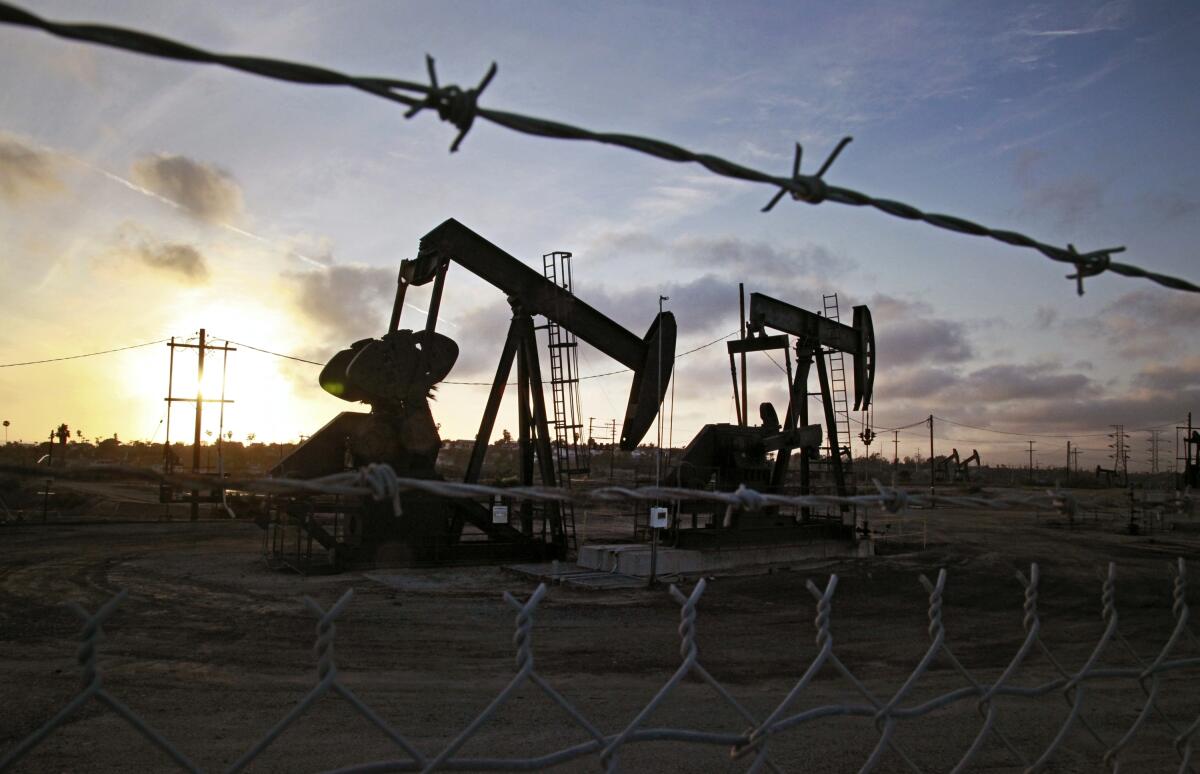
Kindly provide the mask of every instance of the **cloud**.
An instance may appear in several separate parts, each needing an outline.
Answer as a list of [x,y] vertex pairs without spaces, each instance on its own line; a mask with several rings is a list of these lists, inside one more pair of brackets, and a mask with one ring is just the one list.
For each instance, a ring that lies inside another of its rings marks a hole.
[[866,302],[871,311],[876,334],[878,356],[881,371],[924,363],[961,363],[973,357],[974,351],[967,338],[967,325],[961,321],[934,318],[932,308],[924,302],[915,302],[882,294],[877,294]]
[[670,299],[663,306],[675,315],[681,335],[710,335],[731,330],[737,326],[738,314],[737,284],[710,272],[694,279],[682,282],[668,282],[656,287],[646,287],[634,290],[615,290],[600,288],[590,291],[585,301],[641,338],[657,313],[659,292]]
[[1189,389],[1200,389],[1200,356],[1191,356],[1174,363],[1157,363],[1149,365],[1133,377],[1132,383],[1136,386],[1152,390],[1172,393]]
[[295,301],[301,315],[321,326],[326,334],[323,338],[339,347],[347,346],[358,339],[380,335],[383,331],[395,289],[395,271],[391,269],[352,264],[335,265],[323,269],[301,272],[288,272],[284,277],[292,283]]
[[965,336],[965,324],[956,321],[946,320],[907,320],[881,326],[876,321],[876,332],[878,355],[881,367],[901,366],[927,362],[956,363],[970,359],[974,353]]
[[1187,412],[1187,407],[1200,402],[1200,389],[1192,388],[1175,393],[1170,401],[1164,399],[1161,393],[1154,391],[1134,391],[1122,394],[1082,399],[1061,399],[1029,401],[1013,404],[993,414],[992,418],[999,427],[1021,427],[1048,432],[1101,432],[1114,423],[1124,423],[1127,432],[1140,428],[1169,424],[1181,421]]
[[1143,196],[1143,205],[1162,221],[1171,222],[1193,217],[1200,209],[1200,199],[1193,196],[1189,196],[1179,191],[1169,191]]
[[238,223],[243,213],[243,197],[241,188],[230,174],[212,165],[177,155],[157,154],[140,158],[132,166],[131,175],[136,183],[177,205],[201,221],[218,224]]
[[775,244],[760,240],[750,240],[731,235],[708,237],[683,237],[666,241],[646,231],[619,231],[601,234],[588,249],[590,253],[626,256],[643,255],[690,268],[713,268],[743,279],[769,279],[777,283],[779,277],[827,280],[853,271],[857,265],[853,260],[835,253],[824,245],[808,242]]
[[167,241],[156,238],[141,226],[133,222],[124,222],[111,238],[109,247],[98,256],[101,262],[109,262],[124,269],[131,261],[171,275],[176,279],[192,284],[202,284],[208,282],[210,275],[208,261],[197,247],[183,242]]
[[[511,308],[502,297],[494,298],[464,314],[459,314],[456,318],[458,326],[452,334],[442,330],[456,340],[460,348],[459,357],[448,379],[490,382],[494,377],[501,350],[506,337],[512,315]],[[543,363],[543,378],[548,379],[548,364]],[[511,376],[515,379],[516,371],[514,366]]]
[[1088,376],[1077,373],[1065,373],[1050,365],[1010,364],[999,364],[981,368],[967,375],[959,384],[956,391],[963,399],[978,402],[993,402],[1016,401],[1047,398],[1074,398],[1086,393],[1094,393],[1098,387]]
[[1077,225],[1103,209],[1107,183],[1089,175],[1081,174],[1065,178],[1047,179],[1040,173],[1041,165],[1047,156],[1044,152],[1036,149],[1025,149],[1016,155],[1014,163],[1014,174],[1023,196],[1022,214],[1029,215],[1048,213],[1061,225]]
[[1054,308],[1049,306],[1041,305],[1035,309],[1034,318],[1035,329],[1044,330],[1049,328],[1058,320],[1058,311]]
[[1130,13],[1129,4],[1123,0],[1114,0],[1100,6],[1090,13],[1086,19],[1075,24],[1046,29],[1019,29],[1018,34],[1036,38],[1056,38],[1075,37],[1120,30],[1127,24]]
[[143,244],[137,247],[137,257],[145,264],[154,268],[177,274],[193,282],[205,282],[209,276],[209,270],[204,256],[193,246],[179,243],[163,243],[155,245]]
[[1029,214],[1040,212],[1047,212],[1054,216],[1059,225],[1077,225],[1103,209],[1106,184],[1088,175],[1078,175],[1073,177],[1045,182],[1028,187],[1024,193],[1025,204],[1022,212]]
[[959,380],[959,376],[954,370],[922,367],[897,370],[880,371],[874,389],[875,395],[890,401],[899,398],[919,398],[930,397],[956,384]]
[[634,198],[629,204],[630,218],[642,228],[655,227],[708,209],[740,192],[741,187],[737,181],[701,173],[686,172],[672,175],[668,182],[663,182],[648,187],[645,193]]
[[16,204],[49,193],[61,190],[62,186],[56,171],[56,160],[54,156],[27,143],[13,135],[0,133],[0,199],[10,204]]
[[1163,352],[1195,350],[1190,334],[1200,316],[1200,299],[1196,295],[1167,290],[1141,289],[1125,293],[1113,300],[1094,316],[1073,319],[1064,324],[1074,333],[1092,339],[1103,340],[1121,356],[1129,358],[1161,358]]

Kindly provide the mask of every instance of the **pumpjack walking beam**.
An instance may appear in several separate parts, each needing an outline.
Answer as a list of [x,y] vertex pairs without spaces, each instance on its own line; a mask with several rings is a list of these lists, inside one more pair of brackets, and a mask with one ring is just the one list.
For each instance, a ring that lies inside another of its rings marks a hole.
[[554,321],[633,371],[630,394],[620,440],[622,449],[634,449],[653,423],[669,384],[675,350],[676,326],[674,316],[667,311],[656,317],[644,337],[640,339],[625,328],[454,219],[449,219],[422,237],[417,258],[402,262],[393,314],[393,327],[397,324],[407,286],[435,282],[426,329],[433,330],[448,263],[457,263],[504,292],[530,316],[540,315]]
[[[533,316],[542,315],[633,370],[633,378],[620,442],[623,449],[634,449],[652,424],[670,382],[675,349],[676,325],[671,312],[659,313],[642,339],[455,220],[448,219],[422,238],[417,258],[401,262],[390,330],[397,330],[407,286],[434,283],[425,330],[434,331],[449,264],[454,261],[507,294],[513,314],[464,479],[468,482],[478,481],[503,395],[515,360],[517,369],[521,482],[531,486],[536,468],[544,485],[557,485]],[[548,504],[544,525],[549,525],[551,539],[559,549],[566,549],[567,534],[557,504]],[[532,537],[534,518],[530,503],[521,506],[521,531]]]

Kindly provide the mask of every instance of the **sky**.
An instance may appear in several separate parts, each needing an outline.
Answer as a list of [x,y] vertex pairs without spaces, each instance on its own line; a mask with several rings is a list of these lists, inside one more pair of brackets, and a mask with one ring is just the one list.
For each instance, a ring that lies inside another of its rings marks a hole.
[[[1110,424],[1130,431],[1130,469],[1147,469],[1151,428],[1162,428],[1161,467],[1174,456],[1174,425],[1200,405],[1200,297],[1111,274],[1088,279],[1079,298],[1068,267],[1031,252],[844,205],[783,201],[764,215],[773,190],[613,147],[530,137],[478,120],[456,154],[447,151],[458,131],[427,111],[406,121],[403,107],[350,89],[290,85],[216,67],[167,62],[0,25],[0,365],[92,352],[198,334],[322,362],[340,348],[386,330],[400,260],[414,257],[421,236],[451,216],[536,269],[550,250],[571,250],[576,294],[641,337],[664,295],[678,320],[681,353],[738,329],[738,284],[812,310],[836,292],[844,320],[855,303],[871,307],[878,344],[873,450],[892,455],[892,428],[937,415],[936,451],[979,449],[985,463],[1025,464],[1032,439],[1038,466],[1062,464],[1069,435],[1083,469],[1108,464]],[[440,82],[475,85],[493,60],[500,68],[480,104],[592,128],[652,136],[779,175],[789,175],[796,142],[804,147],[804,172],[814,172],[843,135],[855,138],[825,175],[831,183],[1085,250],[1124,245],[1119,260],[1200,282],[1200,97],[1200,6],[1190,2],[794,2],[204,3],[59,0],[24,4],[46,18],[130,26],[217,51],[279,57],[356,73],[424,81],[426,53],[436,57]],[[156,344],[98,357],[0,369],[0,408],[11,439],[40,440],[61,421],[91,437],[163,440],[169,348]],[[320,391],[315,366],[242,348],[228,356],[224,428],[238,439],[296,440],[351,406]],[[449,381],[488,382],[493,375],[510,314],[503,294],[460,268],[451,268],[438,327],[462,348]],[[721,342],[678,359],[663,437],[681,446],[705,423],[734,420],[727,358]],[[432,406],[444,439],[474,437],[488,388],[443,383]],[[624,415],[628,372],[582,382],[583,413],[599,425]],[[784,377],[775,364],[759,356],[750,360],[750,400],[784,406]],[[178,350],[173,389],[195,390],[194,350]],[[900,433],[898,454],[929,453],[927,426]],[[587,376],[620,367],[595,349],[581,347],[580,371]],[[401,325],[420,328],[429,288],[413,288]],[[172,412],[171,439],[190,438],[190,408]],[[495,431],[516,427],[516,404],[505,401]],[[206,395],[221,390],[210,353]],[[216,432],[219,413],[211,407],[204,428]]]

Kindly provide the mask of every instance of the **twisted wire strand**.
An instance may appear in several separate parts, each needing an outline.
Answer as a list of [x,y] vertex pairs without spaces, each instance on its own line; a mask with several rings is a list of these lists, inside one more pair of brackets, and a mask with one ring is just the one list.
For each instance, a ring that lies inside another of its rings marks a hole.
[[[183,489],[222,489],[226,491],[302,497],[325,494],[368,497],[391,504],[397,517],[402,514],[401,493],[414,492],[455,499],[502,498],[566,504],[664,500],[673,501],[697,501],[725,505],[730,512],[734,509],[756,510],[768,507],[878,507],[890,513],[900,513],[911,507],[945,506],[998,509],[1031,508],[1069,516],[1081,506],[1075,494],[1059,490],[1025,494],[929,495],[888,488],[875,479],[876,494],[857,495],[793,495],[757,492],[742,486],[731,492],[661,486],[627,487],[609,486],[588,490],[541,486],[502,487],[484,484],[400,477],[387,464],[372,464],[360,469],[312,479],[262,478],[228,478],[217,480],[186,474],[167,474],[148,468],[123,465],[91,465],[54,469],[53,476],[65,479],[102,480],[129,479],[168,484]],[[0,464],[0,472],[45,477],[47,469],[26,465]],[[1170,508],[1186,513],[1197,496],[1190,492],[1180,493]]]
[[160,36],[116,26],[66,23],[45,19],[25,9],[0,1],[0,23],[34,28],[67,39],[112,47],[145,55],[192,63],[217,65],[268,78],[304,85],[348,87],[407,106],[406,119],[428,108],[460,130],[450,149],[456,151],[477,117],[513,131],[538,137],[599,143],[619,147],[677,163],[696,163],[718,176],[776,187],[796,200],[817,204],[828,201],[855,207],[869,207],[893,217],[920,222],[956,233],[990,239],[1011,246],[1033,250],[1049,259],[1074,266],[1077,292],[1083,294],[1083,279],[1109,271],[1123,276],[1146,279],[1171,289],[1200,293],[1200,284],[1111,259],[1123,246],[1080,253],[1073,244],[1063,247],[1047,244],[1015,231],[991,228],[954,215],[927,212],[905,203],[825,183],[822,177],[847,140],[842,142],[815,176],[799,172],[799,145],[791,177],[783,177],[744,166],[712,154],[699,153],[662,140],[622,133],[598,132],[552,120],[481,107],[477,100],[497,72],[494,63],[476,87],[465,90],[455,85],[439,85],[432,56],[426,58],[429,84],[391,78],[350,75],[322,67],[270,58],[215,53]]

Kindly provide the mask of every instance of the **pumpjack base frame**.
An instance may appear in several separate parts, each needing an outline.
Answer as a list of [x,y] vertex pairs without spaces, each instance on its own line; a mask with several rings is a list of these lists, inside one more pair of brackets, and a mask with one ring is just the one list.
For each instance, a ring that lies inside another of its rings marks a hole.
[[[408,535],[379,522],[383,517],[377,503],[326,496],[271,498],[258,521],[263,530],[262,556],[267,567],[273,570],[291,570],[302,575],[336,573],[354,569],[497,564],[519,561],[545,561],[564,558],[554,547],[538,536],[520,536],[514,540],[500,540],[468,525],[452,541],[444,534],[420,528]],[[411,505],[406,511],[409,518],[420,518]]]

